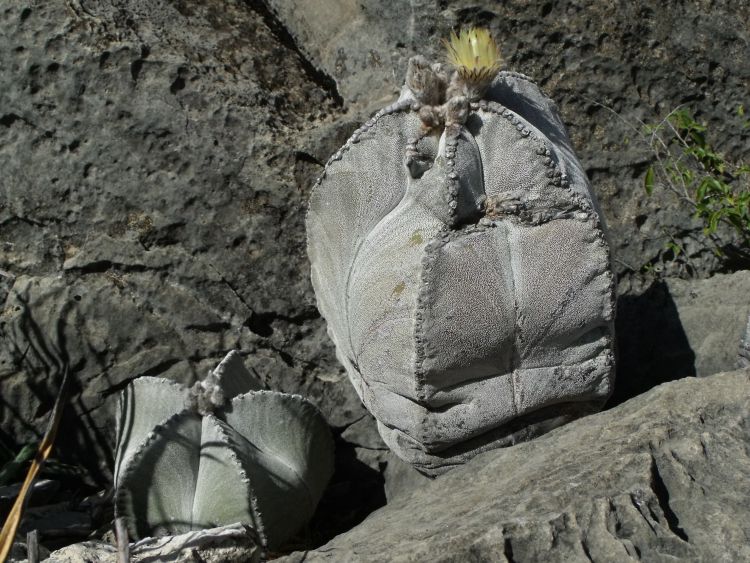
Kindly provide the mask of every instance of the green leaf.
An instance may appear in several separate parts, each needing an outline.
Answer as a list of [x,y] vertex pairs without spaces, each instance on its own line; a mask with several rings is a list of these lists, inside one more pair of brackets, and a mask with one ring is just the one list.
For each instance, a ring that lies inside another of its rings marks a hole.
[[[710,141],[711,135],[706,124],[698,122],[688,108],[678,108],[669,114],[659,125],[647,127],[647,131],[658,133],[658,143],[652,138],[648,140],[649,145],[659,162],[648,169],[644,178],[644,189],[650,196],[656,183],[675,192],[681,192],[684,187],[687,191],[685,199],[694,209],[694,218],[701,221],[705,235],[717,235],[720,222],[733,229],[745,245],[750,245],[750,166],[742,162],[733,162],[716,149]],[[734,122],[735,126],[750,127],[750,108],[738,104],[736,111],[738,119]],[[685,255],[684,249],[676,243],[665,246],[676,254]],[[715,250],[721,256],[721,251]]]
[[666,244],[667,249],[672,251],[674,258],[677,258],[680,254],[682,250],[682,249],[679,245],[671,241]]
[[709,177],[703,177],[696,191],[696,196],[695,198],[697,203],[703,203],[706,198],[707,193],[709,188]]
[[27,462],[35,456],[37,450],[38,444],[26,444],[20,451],[14,459],[4,465],[0,471],[0,486],[8,485],[14,482],[19,475],[23,473],[24,468]]
[[707,234],[711,234],[715,233],[718,227],[718,224],[721,217],[721,212],[717,211],[713,213],[709,216],[709,221],[707,229]]
[[644,180],[644,188],[646,192],[650,197],[653,192],[654,185],[655,179],[655,175],[653,166],[650,166],[647,171]]

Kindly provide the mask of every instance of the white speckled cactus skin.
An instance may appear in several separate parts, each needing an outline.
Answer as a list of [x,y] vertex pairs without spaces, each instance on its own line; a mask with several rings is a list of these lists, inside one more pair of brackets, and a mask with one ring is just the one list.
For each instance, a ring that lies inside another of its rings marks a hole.
[[316,407],[300,396],[265,390],[245,368],[238,353],[231,352],[204,383],[191,390],[163,378],[144,377],[136,379],[121,396],[115,471],[115,513],[126,520],[131,538],[180,534],[239,522],[253,528],[265,546],[277,548],[310,519],[333,472],[333,441],[326,423]]
[[464,462],[480,452],[524,440],[601,407],[612,391],[614,371],[613,348],[614,284],[605,229],[587,179],[553,103],[525,76],[501,71],[484,94],[466,102],[467,112],[437,129],[427,130],[419,84],[405,86],[398,101],[370,118],[330,160],[310,199],[307,226],[312,280],[318,302],[340,359],[363,403],[377,419],[382,439],[401,457],[426,474],[435,475]]

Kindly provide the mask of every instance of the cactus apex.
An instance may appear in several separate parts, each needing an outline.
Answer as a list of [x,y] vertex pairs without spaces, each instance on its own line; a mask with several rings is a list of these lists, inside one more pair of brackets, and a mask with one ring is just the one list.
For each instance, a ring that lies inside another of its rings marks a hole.
[[452,32],[449,40],[443,40],[446,48],[448,61],[455,67],[459,75],[467,85],[472,86],[476,89],[480,89],[489,85],[502,66],[502,58],[496,42],[488,30],[484,28],[475,28],[462,29],[459,33]]

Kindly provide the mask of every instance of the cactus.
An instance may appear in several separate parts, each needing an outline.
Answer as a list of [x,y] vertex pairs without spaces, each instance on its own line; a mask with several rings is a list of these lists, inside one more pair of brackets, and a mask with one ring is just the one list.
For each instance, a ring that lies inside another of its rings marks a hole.
[[462,33],[451,40],[451,59],[458,71],[413,57],[400,98],[367,121],[328,162],[311,195],[307,219],[308,251],[315,294],[338,355],[363,403],[377,419],[380,434],[395,453],[427,475],[435,475],[464,462],[480,452],[524,440],[600,407],[611,393],[614,370],[613,350],[614,282],[605,230],[592,190],[553,102],[525,75],[497,71],[499,56],[487,56],[487,46],[474,47],[489,37]]
[[333,442],[327,425],[317,409],[302,397],[266,390],[246,369],[238,352],[231,352],[207,378],[190,389],[162,378],[142,377],[133,381],[121,396],[115,471],[115,512],[126,520],[131,538],[172,535],[239,522],[252,527],[265,545],[275,549],[296,532],[312,515],[333,470]]

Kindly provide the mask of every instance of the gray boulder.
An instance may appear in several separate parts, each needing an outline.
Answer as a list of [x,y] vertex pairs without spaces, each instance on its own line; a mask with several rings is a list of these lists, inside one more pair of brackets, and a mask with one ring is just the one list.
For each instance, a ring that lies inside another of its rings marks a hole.
[[742,370],[703,378],[690,378],[668,383],[611,410],[577,420],[529,443],[481,454],[465,465],[431,482],[421,482],[409,495],[403,493],[360,525],[317,550],[280,559],[283,563],[319,561],[506,561],[510,562],[743,561],[750,560],[750,517],[747,500],[750,496],[750,370]]
[[741,271],[731,274],[717,274],[706,280],[667,280],[667,286],[674,303],[681,326],[691,350],[694,354],[695,375],[704,376],[736,368],[737,358],[737,343],[745,333],[750,312],[750,271]]
[[[84,464],[103,485],[111,480],[117,395],[133,378],[157,375],[189,386],[216,365],[230,349],[239,348],[252,357],[251,369],[274,388],[310,398],[334,426],[345,426],[365,412],[336,363],[308,281],[304,241],[304,209],[318,157],[308,153],[312,130],[340,107],[329,90],[315,82],[295,49],[284,45],[254,4],[242,1],[177,3],[160,0],[104,0],[97,2],[48,3],[0,1],[0,167],[3,171],[0,219],[0,300],[4,304],[0,326],[0,429],[19,444],[39,439],[61,379],[49,356],[54,347],[67,362],[76,381],[57,449],[68,461]],[[336,124],[328,128],[329,139],[313,143],[328,153],[344,140]]]
[[646,289],[636,289],[619,296],[616,323],[618,362],[618,381],[611,401],[618,404],[661,383],[685,377],[708,375],[737,368],[738,345],[744,332],[750,310],[750,271],[740,271],[730,274],[717,274],[707,279],[650,279]]

